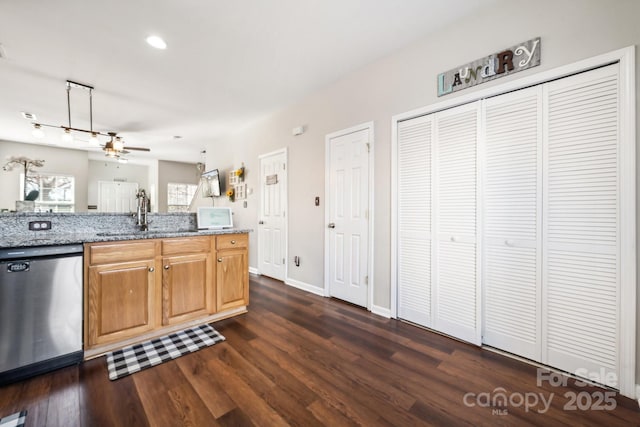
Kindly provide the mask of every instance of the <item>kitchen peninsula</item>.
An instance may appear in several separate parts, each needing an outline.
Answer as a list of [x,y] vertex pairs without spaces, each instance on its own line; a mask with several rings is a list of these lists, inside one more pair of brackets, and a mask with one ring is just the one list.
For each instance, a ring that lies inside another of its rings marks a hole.
[[85,360],[95,357],[108,351],[192,326],[231,317],[247,311],[249,291],[248,285],[248,229],[232,229],[196,231],[196,214],[149,214],[149,230],[140,232],[130,214],[70,213],[13,213],[0,215],[0,248],[20,250],[20,248],[51,247],[74,244],[83,244],[84,257],[82,265],[83,288],[83,347]]

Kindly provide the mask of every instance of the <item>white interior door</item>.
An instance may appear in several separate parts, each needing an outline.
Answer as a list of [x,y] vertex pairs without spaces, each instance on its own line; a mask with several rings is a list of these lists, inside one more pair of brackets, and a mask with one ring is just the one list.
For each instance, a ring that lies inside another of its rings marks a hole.
[[138,183],[129,182],[98,181],[98,211],[103,212],[135,212],[137,208],[136,194],[138,190]]
[[545,109],[549,114],[544,129],[544,183],[545,205],[543,225],[544,240],[543,287],[543,362],[583,376],[598,375],[600,382],[617,388],[618,371],[620,312],[620,186],[627,184],[620,181],[618,63],[606,67],[551,82],[545,85]]
[[286,276],[287,238],[287,222],[286,218],[287,198],[287,153],[285,149],[260,156],[261,199],[259,225],[258,229],[259,235],[259,262],[258,269],[260,274],[284,281]]
[[367,127],[361,130],[332,134],[327,139],[329,154],[328,177],[329,181],[328,208],[328,288],[331,296],[365,307],[368,305],[369,214],[369,155],[371,128]]
[[542,86],[536,86],[485,100],[483,112],[484,126],[484,174],[483,185],[484,260],[483,276],[484,308],[483,343],[538,361],[541,357],[541,258],[542,166]]
[[478,345],[481,343],[480,300],[480,279],[478,274],[477,209],[477,160],[476,151],[478,142],[480,101],[435,113],[434,176],[435,201],[434,206],[434,234],[431,263],[433,271],[435,289],[434,296],[434,328],[447,334]]
[[433,115],[427,115],[398,123],[397,167],[399,171],[397,185],[398,214],[397,221],[397,252],[398,314],[400,318],[428,327],[432,327],[432,295],[431,266],[432,226],[432,165]]

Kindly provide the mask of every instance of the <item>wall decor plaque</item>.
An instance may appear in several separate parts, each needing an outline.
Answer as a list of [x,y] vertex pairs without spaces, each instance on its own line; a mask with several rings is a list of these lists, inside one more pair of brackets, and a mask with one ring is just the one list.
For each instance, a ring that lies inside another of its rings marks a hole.
[[443,73],[439,74],[437,83],[438,97],[462,90],[476,85],[502,77],[540,65],[540,37],[517,44],[509,48],[476,60]]

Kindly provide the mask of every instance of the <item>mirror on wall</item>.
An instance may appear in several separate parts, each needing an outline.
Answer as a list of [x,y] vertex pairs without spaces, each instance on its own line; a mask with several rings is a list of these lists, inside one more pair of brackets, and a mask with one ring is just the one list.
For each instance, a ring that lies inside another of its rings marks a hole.
[[138,189],[145,189],[151,200],[151,212],[188,212],[205,166],[201,163],[195,163],[148,159],[139,159],[122,163],[80,150],[74,150],[50,146],[0,141],[0,166],[5,164],[9,158],[20,156],[44,160],[43,166],[28,172],[26,181],[22,170],[0,170],[0,211],[5,212],[15,211],[18,206],[26,206],[15,202],[24,200],[25,182],[27,182],[27,190],[38,190],[38,195],[33,204],[27,204],[26,209],[45,212],[135,212],[136,206],[135,195]]

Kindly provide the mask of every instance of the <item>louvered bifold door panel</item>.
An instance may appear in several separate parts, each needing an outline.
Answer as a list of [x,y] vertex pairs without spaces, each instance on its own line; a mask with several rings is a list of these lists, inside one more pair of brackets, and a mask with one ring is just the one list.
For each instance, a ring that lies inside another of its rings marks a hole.
[[480,331],[478,281],[476,256],[477,252],[476,231],[476,187],[477,179],[476,152],[478,137],[479,109],[480,101],[443,111],[435,114],[434,174],[435,202],[435,224],[434,255],[432,264],[434,268],[435,304],[434,329],[469,342],[480,344]]
[[483,311],[483,343],[538,361],[541,356],[541,274],[541,249],[542,125],[542,85],[485,100],[483,107],[484,130],[483,219],[484,226],[483,281],[484,300]]
[[433,116],[429,115],[397,123],[398,146],[397,151],[398,189],[398,240],[397,244],[398,286],[398,317],[429,327],[432,323],[431,318],[431,213],[432,209],[431,194],[432,146]]
[[617,374],[619,275],[618,247],[619,237],[618,181],[619,173],[619,129],[618,64],[552,82],[545,86],[545,107],[548,113],[548,121],[545,126],[545,192],[543,295],[543,337],[546,349],[542,362],[572,372]]

